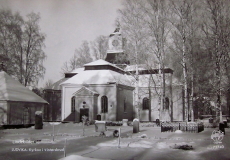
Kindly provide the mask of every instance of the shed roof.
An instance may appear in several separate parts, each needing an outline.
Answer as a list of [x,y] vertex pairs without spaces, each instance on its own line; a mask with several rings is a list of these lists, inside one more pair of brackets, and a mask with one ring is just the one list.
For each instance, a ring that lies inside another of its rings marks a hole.
[[1,71],[0,74],[0,100],[7,101],[27,102],[47,103],[49,103],[43,99],[39,96],[24,86],[19,82],[11,77],[6,73],[3,71]]

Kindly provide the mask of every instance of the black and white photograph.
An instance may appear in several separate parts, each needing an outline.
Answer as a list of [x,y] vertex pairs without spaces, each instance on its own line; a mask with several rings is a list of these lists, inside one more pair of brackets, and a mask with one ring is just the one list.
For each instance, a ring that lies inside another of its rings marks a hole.
[[230,0],[225,0],[0,0],[0,160],[230,160],[230,9]]

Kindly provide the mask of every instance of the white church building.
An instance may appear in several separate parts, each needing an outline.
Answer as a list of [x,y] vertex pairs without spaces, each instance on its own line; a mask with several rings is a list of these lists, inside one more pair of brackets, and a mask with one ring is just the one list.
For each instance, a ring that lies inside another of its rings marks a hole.
[[160,102],[159,92],[161,91],[162,87],[157,81],[159,74],[159,69],[146,69],[145,65],[138,64],[138,74],[139,78],[138,85],[138,96],[136,96],[137,88],[134,82],[135,80],[132,75],[136,73],[136,66],[130,65],[128,60],[120,61],[118,65],[116,59],[119,55],[125,55],[123,40],[123,38],[118,28],[109,37],[107,56],[104,61],[101,59],[84,65],[83,68],[77,69],[77,72],[67,73],[64,81],[57,81],[61,83],[56,83],[53,85],[58,85],[61,93],[61,101],[60,105],[61,111],[61,121],[72,122],[80,122],[82,115],[85,115],[92,121],[99,119],[107,121],[120,121],[123,119],[127,119],[130,121],[138,117],[142,121],[156,121],[156,119],[160,119],[162,121],[184,121],[184,106],[182,86],[173,84],[173,70],[169,68],[164,68],[165,78],[165,104],[163,108]]

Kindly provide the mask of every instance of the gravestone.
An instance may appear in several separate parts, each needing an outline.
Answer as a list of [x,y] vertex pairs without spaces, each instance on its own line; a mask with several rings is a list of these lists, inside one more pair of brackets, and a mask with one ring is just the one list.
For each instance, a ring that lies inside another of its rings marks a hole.
[[122,122],[122,126],[128,126],[128,119],[123,119]]
[[219,130],[224,133],[225,136],[225,127],[224,123],[219,123]]
[[156,119],[156,125],[159,126],[160,126],[160,120],[158,119]]
[[99,113],[97,116],[97,120],[100,121],[101,119],[101,115]]
[[209,123],[213,123],[213,118],[209,118]]
[[105,131],[107,130],[106,123],[105,121],[96,121],[95,124],[95,130],[96,132],[100,132],[100,135],[105,135]]
[[43,129],[43,124],[42,115],[42,111],[36,111],[35,114],[35,129]]
[[139,131],[139,119],[135,118],[133,121],[133,133],[138,133]]

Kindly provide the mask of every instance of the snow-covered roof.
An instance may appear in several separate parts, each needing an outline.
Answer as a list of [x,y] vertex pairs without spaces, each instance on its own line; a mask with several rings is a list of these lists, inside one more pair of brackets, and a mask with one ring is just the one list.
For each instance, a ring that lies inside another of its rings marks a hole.
[[124,71],[124,70],[109,62],[101,59],[85,64],[84,67],[91,66],[111,66],[118,69],[122,71]]
[[79,68],[75,69],[69,73],[79,73],[85,70],[83,69],[85,68]]
[[[129,65],[123,70],[128,71],[135,71],[136,69],[136,65]],[[143,64],[139,64],[138,66],[137,64],[138,70],[146,70]]]
[[[143,72],[147,71],[151,73],[152,74],[160,73],[159,72],[159,68],[153,68],[149,67],[144,64],[138,64],[137,66],[138,70]],[[136,70],[136,65],[128,65],[124,70],[127,72],[135,72]],[[173,70],[171,68],[165,67],[164,70],[165,73],[173,73]],[[145,72],[144,74],[146,74]]]
[[3,71],[1,71],[0,74],[0,101],[9,101],[26,102],[30,102],[45,103],[49,103],[43,99],[39,96],[24,86],[19,82],[11,77],[6,73]]
[[88,70],[111,70],[121,73],[123,73],[124,75],[125,71],[123,69],[107,61],[100,59],[98,60],[97,60],[93,62],[88,63],[84,65],[85,69],[85,71]]
[[61,84],[61,85],[68,84],[103,84],[114,83],[126,85],[131,86],[131,83],[127,76],[123,74],[110,70],[84,70],[86,71],[81,72],[78,74],[69,79],[62,83]]
[[115,66],[113,64],[102,59],[101,59],[94,61],[83,65],[86,66],[93,66],[104,65],[108,65]]

